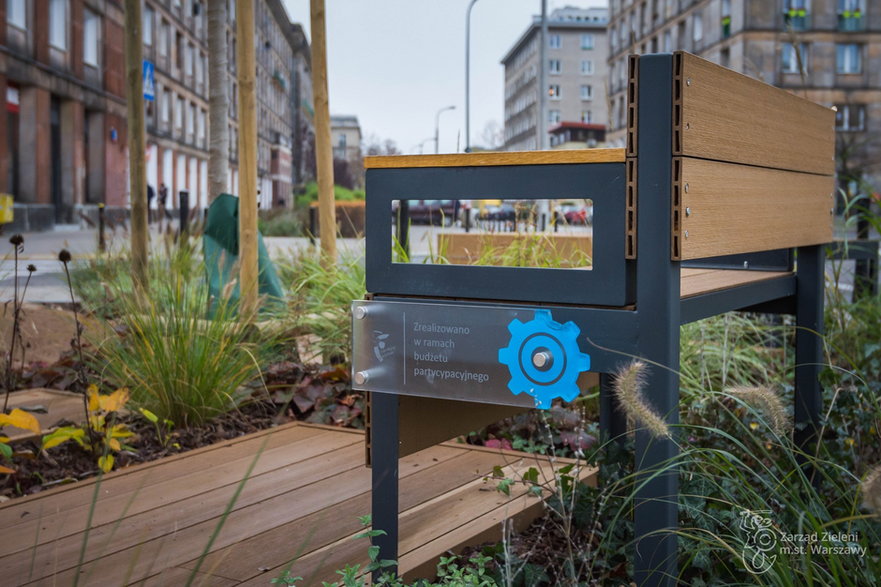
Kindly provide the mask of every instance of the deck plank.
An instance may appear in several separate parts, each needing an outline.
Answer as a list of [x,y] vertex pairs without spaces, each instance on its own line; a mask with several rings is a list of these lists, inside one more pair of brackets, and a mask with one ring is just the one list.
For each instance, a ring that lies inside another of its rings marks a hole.
[[[129,519],[159,507],[168,516],[176,516],[177,510],[185,510],[194,497],[202,499],[207,487],[214,493],[221,492],[225,501],[243,478],[255,455],[250,455],[207,469],[200,469],[173,479],[138,487],[126,493],[116,487],[100,492],[91,525],[93,529],[118,521],[122,515]],[[13,542],[0,543],[0,565],[4,556],[28,548],[35,544],[45,544],[82,531],[89,519],[90,504],[68,507],[61,503],[50,513],[38,511],[10,529],[28,540],[25,544]],[[337,435],[319,430],[320,434],[294,441],[287,445],[264,451],[251,474],[252,480],[297,463],[301,463],[328,451],[353,447],[345,454],[347,458],[362,451],[360,436]],[[94,495],[93,485],[88,495]],[[161,520],[152,519],[154,524]],[[251,484],[249,492],[255,489]]]
[[[0,568],[4,569],[3,580],[19,585],[67,585],[78,575],[79,585],[181,585],[187,581],[217,529],[225,509],[261,445],[266,447],[198,570],[194,585],[265,585],[295,558],[293,573],[312,581],[335,579],[333,571],[349,563],[366,562],[367,541],[352,539],[361,530],[357,517],[369,513],[371,472],[364,465],[362,432],[294,424],[106,475],[99,486],[94,481],[60,488],[0,506],[0,528],[15,538],[0,546]],[[431,568],[438,555],[476,539],[482,541],[497,534],[501,519],[522,514],[537,515],[542,511],[541,499],[525,497],[526,487],[518,483],[508,497],[495,490],[496,480],[484,480],[498,464],[514,479],[535,465],[550,479],[554,472],[547,459],[524,459],[523,453],[489,450],[446,442],[400,459],[401,509],[401,569]],[[88,509],[97,487],[99,495],[85,548]],[[84,565],[77,565],[82,551]]]
[[686,298],[744,285],[791,275],[791,272],[783,272],[740,270],[715,270],[685,268],[681,269],[680,298]]

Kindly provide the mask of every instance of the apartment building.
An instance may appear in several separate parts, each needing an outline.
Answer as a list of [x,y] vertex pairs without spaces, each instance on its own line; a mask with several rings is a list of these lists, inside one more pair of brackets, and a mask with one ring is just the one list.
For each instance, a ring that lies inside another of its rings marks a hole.
[[579,8],[569,6],[554,10],[547,16],[546,62],[548,99],[545,114],[540,113],[539,86],[541,82],[540,44],[541,32],[541,19],[538,15],[500,62],[505,66],[505,107],[504,150],[532,150],[545,148],[549,143],[549,137],[540,136],[539,116],[544,116],[547,120],[544,128],[549,131],[564,123],[574,123],[606,126],[608,122],[608,110],[606,89],[608,50],[606,35],[608,12],[605,8]]
[[362,188],[364,181],[364,175],[362,161],[361,145],[362,137],[361,128],[357,117],[353,115],[330,115],[331,138],[333,149],[333,158],[347,162],[349,171],[356,186]]
[[874,183],[876,192],[881,188],[881,78],[881,0],[610,0],[609,59],[612,115],[609,139],[613,145],[624,146],[627,54],[685,50],[745,74],[780,87],[818,103],[838,108],[836,118],[839,170],[855,171]]
[[57,223],[73,223],[84,206],[105,203],[110,210],[122,211],[127,204],[127,160],[123,60],[123,12],[118,2],[79,0],[6,0],[0,3],[0,177],[0,192],[12,194],[15,200],[15,222],[7,230],[43,230]]
[[[147,0],[143,12],[144,59],[155,64],[155,101],[147,103],[148,160],[147,183],[157,187],[163,182],[174,196],[167,205],[177,207],[179,192],[188,192],[190,207],[204,207],[208,205],[207,175],[209,119],[208,110],[207,7],[205,0]],[[300,103],[311,104],[311,84],[303,80],[304,72],[308,74],[308,44],[301,27],[290,22],[280,0],[259,0],[255,6],[257,81],[258,160],[259,204],[263,209],[290,205],[293,185],[301,180],[304,169],[302,161],[294,162],[294,139],[312,126]],[[224,121],[230,135],[230,160],[227,188],[234,194],[238,188],[237,154],[236,150],[238,134],[237,107],[235,0],[227,0],[228,26],[227,25],[229,104],[228,120]],[[299,145],[298,154],[304,156],[309,154]]]

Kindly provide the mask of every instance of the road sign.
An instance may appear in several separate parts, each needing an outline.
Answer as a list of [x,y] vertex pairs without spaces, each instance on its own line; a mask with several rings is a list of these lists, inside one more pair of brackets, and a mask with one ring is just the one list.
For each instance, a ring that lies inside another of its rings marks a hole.
[[150,101],[155,101],[155,66],[151,61],[145,60],[143,62],[143,91],[144,99]]

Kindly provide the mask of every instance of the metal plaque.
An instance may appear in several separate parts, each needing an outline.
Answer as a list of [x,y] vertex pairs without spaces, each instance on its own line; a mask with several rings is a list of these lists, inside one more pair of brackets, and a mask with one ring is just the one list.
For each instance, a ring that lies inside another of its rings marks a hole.
[[581,373],[590,369],[591,358],[579,348],[580,328],[573,322],[556,322],[551,309],[498,307],[382,301],[357,301],[352,304],[353,322],[353,387],[362,390],[495,404],[548,408],[555,397],[570,401],[580,393],[576,381]]

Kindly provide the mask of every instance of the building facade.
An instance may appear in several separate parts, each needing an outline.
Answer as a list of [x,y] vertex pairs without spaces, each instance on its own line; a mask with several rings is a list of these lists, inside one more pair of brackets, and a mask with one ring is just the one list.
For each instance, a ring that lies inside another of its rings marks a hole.
[[[0,192],[14,195],[15,221],[11,230],[44,230],[58,223],[77,223],[83,213],[93,215],[98,203],[120,218],[127,215],[129,196],[124,73],[124,10],[119,0],[2,0],[0,12]],[[144,89],[154,98],[145,100],[147,182],[157,194],[162,183],[169,189],[168,208],[178,207],[180,192],[188,192],[190,208],[207,206],[208,112],[207,4],[205,0],[144,0],[142,19],[144,68],[154,71]],[[290,22],[280,0],[260,0],[256,3],[258,131],[258,170],[261,207],[290,206],[293,186],[314,175],[314,139],[309,47],[301,27]],[[235,0],[227,0],[229,5],[230,109],[226,125],[231,136],[229,190],[237,192],[235,46]]]
[[331,115],[330,119],[331,135],[333,150],[333,159],[346,161],[355,186],[363,188],[364,178],[361,147],[362,137],[361,129],[357,116],[349,115]]
[[15,221],[9,230],[43,230],[55,224],[76,222],[83,207],[105,202],[110,209],[127,206],[127,184],[126,111],[123,72],[123,11],[118,2],[91,0],[6,0],[0,4],[0,192],[12,194],[15,201]]
[[[198,0],[146,0],[144,12],[144,59],[155,63],[156,101],[147,104],[148,159],[147,182],[152,186],[166,185],[172,195],[167,206],[176,207],[182,190],[188,193],[190,207],[202,208],[208,205],[207,176],[209,120],[208,107],[207,4]],[[256,81],[258,136],[258,198],[261,209],[290,206],[292,199],[292,186],[301,181],[304,165],[294,160],[294,143],[302,126],[303,110],[295,105],[306,100],[311,104],[311,84],[304,88],[303,71],[308,72],[308,45],[301,27],[291,23],[280,0],[259,0],[255,5]],[[238,192],[237,150],[238,128],[238,91],[236,77],[236,53],[235,0],[227,0],[227,25],[229,108],[226,124],[230,139],[230,162],[227,189],[233,194]],[[301,147],[297,154],[309,156]]]
[[[606,90],[608,47],[606,38],[607,12],[605,8],[583,8],[566,7],[554,10],[548,16],[546,59],[548,94],[545,129],[551,129],[563,123],[581,123],[607,126],[608,112]],[[502,60],[505,70],[505,107],[504,150],[532,150],[544,148],[549,142],[549,137],[540,136],[539,116],[540,112],[539,86],[541,82],[540,56],[541,18],[534,16],[533,21]]]
[[881,51],[881,0],[611,0],[609,29],[610,81],[612,112],[610,144],[624,146],[626,119],[627,54],[634,53],[688,51],[821,104],[837,108],[836,126],[839,175],[855,173],[874,183],[874,191],[881,190]]

